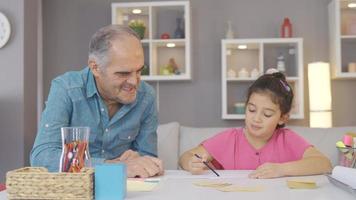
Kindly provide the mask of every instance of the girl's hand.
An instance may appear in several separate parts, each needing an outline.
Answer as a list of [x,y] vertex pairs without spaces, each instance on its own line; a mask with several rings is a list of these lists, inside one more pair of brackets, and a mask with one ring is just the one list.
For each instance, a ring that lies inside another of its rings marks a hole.
[[205,154],[201,155],[198,155],[202,158],[195,157],[194,153],[189,161],[189,171],[193,174],[202,174],[207,168],[203,162],[207,162],[208,157],[209,156]]
[[255,171],[250,174],[249,173],[249,178],[262,179],[273,178],[280,177],[284,176],[282,164],[276,163],[265,163],[261,165],[260,165]]

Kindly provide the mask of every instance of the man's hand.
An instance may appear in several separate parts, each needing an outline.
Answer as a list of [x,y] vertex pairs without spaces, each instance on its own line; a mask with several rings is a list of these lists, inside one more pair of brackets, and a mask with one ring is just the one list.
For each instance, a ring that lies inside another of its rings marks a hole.
[[137,157],[123,161],[127,166],[127,176],[130,178],[138,177],[143,178],[145,178],[158,175],[162,175],[164,171],[163,169],[163,165],[161,160],[157,158],[149,156],[143,156],[141,157]]
[[282,164],[276,163],[263,163],[265,164],[260,165],[255,171],[250,174],[249,173],[249,178],[264,179],[269,178],[273,178],[280,177],[284,176]]
[[114,159],[110,160],[106,160],[105,162],[110,163],[115,163],[128,160],[130,159],[134,159],[135,158],[140,157],[139,153],[130,149],[128,150],[127,150],[118,157]]
[[122,154],[121,155],[119,158],[120,161],[124,161],[132,159],[139,157],[140,157],[139,153],[130,149],[126,151]]

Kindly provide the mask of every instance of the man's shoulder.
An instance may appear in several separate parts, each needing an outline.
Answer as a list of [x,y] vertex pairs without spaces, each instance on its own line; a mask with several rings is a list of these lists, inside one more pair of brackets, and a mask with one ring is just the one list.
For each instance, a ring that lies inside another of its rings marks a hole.
[[85,86],[87,79],[87,75],[89,71],[88,68],[84,68],[83,70],[77,71],[69,71],[63,74],[56,77],[53,81],[59,83],[63,87],[67,89],[76,88],[81,88]]
[[154,99],[156,95],[155,92],[155,91],[152,86],[145,82],[146,81],[142,81],[141,80],[140,85],[138,92],[141,97],[145,99]]

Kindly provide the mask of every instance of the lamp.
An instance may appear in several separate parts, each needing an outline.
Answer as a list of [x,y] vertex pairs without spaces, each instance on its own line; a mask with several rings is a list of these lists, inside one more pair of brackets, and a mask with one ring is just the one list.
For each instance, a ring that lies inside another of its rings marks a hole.
[[310,116],[310,127],[322,127],[326,128],[332,126],[331,94],[330,73],[330,64],[323,62],[308,63],[308,72],[309,94]]

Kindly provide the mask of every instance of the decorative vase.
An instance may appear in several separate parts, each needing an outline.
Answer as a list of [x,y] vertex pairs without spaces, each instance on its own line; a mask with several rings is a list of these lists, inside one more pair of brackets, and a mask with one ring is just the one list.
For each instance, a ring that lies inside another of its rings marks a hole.
[[227,72],[227,77],[230,78],[235,78],[237,75],[235,70],[233,69],[229,69]]
[[248,78],[249,76],[249,72],[244,68],[242,68],[238,73],[238,77],[241,78]]
[[281,55],[277,57],[277,70],[282,73],[285,73],[286,70],[285,65],[284,57],[285,56]]
[[291,38],[293,34],[292,33],[292,25],[289,19],[290,18],[284,18],[283,25],[282,23],[281,30],[281,37],[284,38]]
[[177,26],[174,33],[174,38],[183,38],[185,37],[184,30],[182,27],[183,20],[181,19],[183,18],[177,18],[176,20]]
[[259,75],[259,70],[256,68],[254,68],[250,73],[250,77],[253,78],[257,78]]
[[228,26],[226,34],[225,33],[225,38],[228,39],[233,39],[234,37],[234,33],[232,29],[232,25],[231,21],[226,22],[228,23]]
[[60,172],[70,172],[75,173],[79,172],[84,167],[91,167],[91,163],[89,151],[89,141],[90,127],[61,127],[62,143],[62,151],[60,163]]

